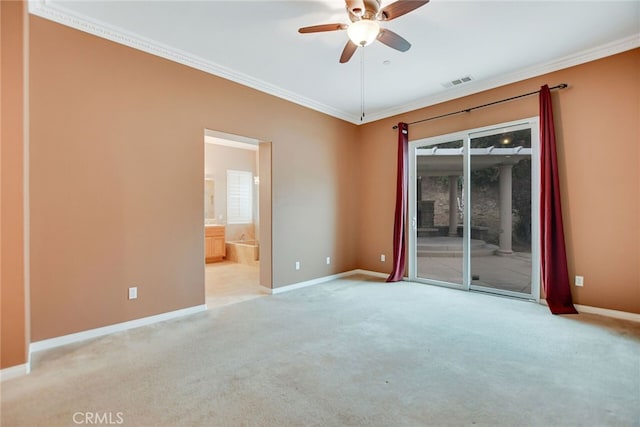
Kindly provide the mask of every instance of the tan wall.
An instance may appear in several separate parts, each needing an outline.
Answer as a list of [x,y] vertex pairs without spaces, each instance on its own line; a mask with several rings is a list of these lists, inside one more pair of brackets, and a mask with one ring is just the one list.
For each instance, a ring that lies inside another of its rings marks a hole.
[[[361,213],[376,211],[376,215],[361,214],[359,234],[359,268],[388,272],[391,268],[392,235],[395,188],[396,131],[391,128],[399,121],[409,122],[471,107],[535,90],[544,84],[555,85],[566,81],[571,87],[553,94],[562,193],[570,275],[580,274],[586,278],[584,288],[571,287],[575,303],[640,314],[640,233],[638,225],[640,218],[640,137],[639,132],[640,48],[628,52],[481,93],[365,125],[361,129],[361,173],[364,178],[360,193]],[[527,98],[459,115],[410,126],[409,139],[414,140],[538,115],[538,98],[533,96]],[[379,262],[381,253],[387,254],[387,263]]]
[[[205,128],[272,142],[273,286],[277,287],[355,268],[356,232],[350,211],[356,207],[349,196],[356,191],[356,126],[225,80],[35,17],[31,17],[31,193],[32,341],[36,341],[204,303],[203,190],[203,133]],[[127,301],[127,287],[138,285],[138,300]],[[336,263],[326,267],[325,256],[332,255]],[[301,271],[294,271],[295,260],[303,262]]]
[[24,235],[25,227],[23,203],[24,199],[24,170],[23,166],[25,146],[24,129],[25,118],[24,111],[24,82],[25,66],[24,61],[26,37],[26,6],[21,2],[4,2],[0,3],[0,30],[2,70],[0,76],[1,106],[1,127],[0,164],[1,187],[0,192],[0,257],[1,339],[0,368],[24,364],[27,360],[27,335],[28,325],[25,312],[25,278]]
[[260,285],[271,288],[273,283],[272,277],[272,210],[271,206],[272,194],[272,178],[271,180],[272,167],[271,142],[266,142],[259,145],[258,158],[258,169],[260,173],[259,208],[259,216],[258,239],[260,243],[259,253],[260,277]]

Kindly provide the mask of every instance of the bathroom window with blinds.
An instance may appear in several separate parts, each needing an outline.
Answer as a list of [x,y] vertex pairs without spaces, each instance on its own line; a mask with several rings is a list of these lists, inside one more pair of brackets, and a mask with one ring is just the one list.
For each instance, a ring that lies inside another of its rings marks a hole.
[[227,224],[244,224],[252,222],[252,189],[253,175],[251,171],[227,170]]

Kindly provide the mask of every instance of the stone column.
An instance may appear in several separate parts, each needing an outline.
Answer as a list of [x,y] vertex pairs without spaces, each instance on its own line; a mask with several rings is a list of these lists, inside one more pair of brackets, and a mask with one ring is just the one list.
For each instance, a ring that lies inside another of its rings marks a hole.
[[500,226],[499,245],[498,254],[512,254],[512,169],[513,165],[509,164],[504,164],[500,166],[499,186],[500,198],[500,205],[499,209],[500,217]]
[[449,236],[457,236],[458,215],[457,198],[457,182],[458,176],[451,175],[448,177],[449,179]]

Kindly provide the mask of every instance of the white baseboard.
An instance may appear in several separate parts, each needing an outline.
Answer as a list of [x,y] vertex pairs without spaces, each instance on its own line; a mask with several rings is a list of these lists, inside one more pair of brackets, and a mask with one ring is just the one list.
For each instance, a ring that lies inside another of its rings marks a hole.
[[[192,307],[134,320],[76,333],[39,341],[31,343],[29,349],[30,354],[54,348],[61,346],[107,335],[160,322],[177,318],[207,310],[206,304]],[[349,271],[277,288],[269,290],[271,294],[277,294],[323,283],[357,274],[360,274],[383,278],[388,277],[388,274],[365,270],[357,269]]]
[[635,322],[640,322],[640,314],[621,311],[601,308],[583,305],[573,304],[579,313],[584,313],[595,314],[618,319],[634,321]]
[[208,310],[205,304],[191,307],[129,321],[94,329],[30,343],[29,353],[33,353],[54,348],[65,345],[103,336],[152,324],[185,316]]
[[352,270],[351,274],[361,274],[379,278],[387,279],[390,275],[388,273],[384,273],[367,270],[359,269],[355,269],[357,270]]
[[[574,304],[574,306],[579,313],[584,313],[600,315],[613,318],[632,321],[636,322],[640,322],[640,314],[608,309],[584,305]],[[548,305],[545,299],[540,299],[540,304],[549,306]]]
[[271,289],[271,294],[278,294],[294,290],[327,282],[341,278],[349,276],[355,274],[351,271],[347,271],[349,272],[345,272],[306,281],[284,286]]
[[359,269],[356,269],[345,272],[306,281],[271,289],[271,294],[278,294],[302,288],[328,282],[334,280],[358,274],[368,275],[374,277],[387,278],[388,274]]
[[23,364],[14,366],[0,370],[0,382],[2,382],[16,378],[26,375],[30,373],[30,363]]

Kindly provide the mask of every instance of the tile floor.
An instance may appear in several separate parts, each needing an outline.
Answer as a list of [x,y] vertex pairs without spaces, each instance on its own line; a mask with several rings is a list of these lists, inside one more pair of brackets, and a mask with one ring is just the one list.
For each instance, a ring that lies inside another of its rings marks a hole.
[[208,308],[217,307],[261,297],[266,296],[270,294],[268,289],[259,285],[259,267],[234,262],[225,260],[225,261],[208,264],[205,267],[205,279],[206,303]]

